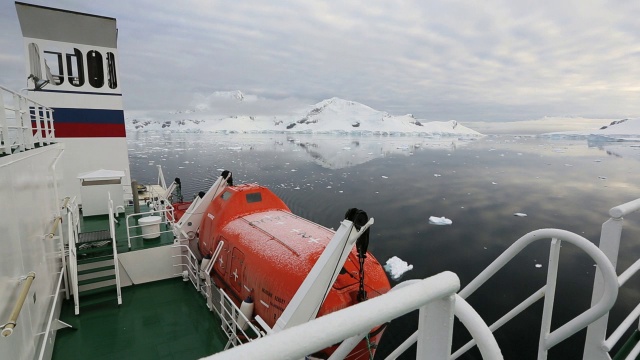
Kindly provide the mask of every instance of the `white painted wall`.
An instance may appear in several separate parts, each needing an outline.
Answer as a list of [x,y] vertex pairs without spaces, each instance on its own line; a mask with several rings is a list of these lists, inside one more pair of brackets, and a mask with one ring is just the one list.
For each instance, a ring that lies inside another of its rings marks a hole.
[[59,201],[54,198],[54,176],[51,166],[64,147],[58,144],[0,158],[0,238],[0,324],[7,321],[22,287],[18,279],[31,271],[35,272],[36,276],[22,310],[13,334],[5,338],[0,337],[0,359],[33,359],[43,336],[37,334],[45,330],[48,313],[60,268],[59,241],[44,236],[50,232]]
[[[61,185],[60,194],[65,194],[65,196],[78,196],[77,203],[82,203],[81,194],[81,181],[76,177],[80,174],[101,169],[117,170],[125,172],[125,176],[122,180],[122,185],[125,198],[130,199],[132,198],[128,153],[126,138],[67,138],[63,139],[57,139],[65,144],[65,154],[57,166],[63,170],[63,176],[65,180]],[[115,206],[117,201],[113,197]]]

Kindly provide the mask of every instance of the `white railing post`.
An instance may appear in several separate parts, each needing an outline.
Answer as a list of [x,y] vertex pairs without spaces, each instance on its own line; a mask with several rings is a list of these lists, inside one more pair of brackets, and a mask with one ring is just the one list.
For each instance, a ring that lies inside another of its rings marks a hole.
[[116,237],[114,225],[115,223],[113,203],[109,192],[109,201],[108,205],[109,209],[109,218],[110,234],[112,238],[112,242],[113,256],[115,275],[116,279],[117,301],[118,305],[122,305],[121,286],[119,270],[119,263],[117,249]]
[[[583,360],[598,360],[610,358],[608,352],[603,346],[606,336],[609,313],[607,313],[588,326],[583,355]],[[623,218],[619,218],[611,218],[602,225],[599,249],[608,257],[615,270],[616,269],[623,223]],[[591,306],[595,305],[602,296],[605,287],[602,272],[598,266],[596,269],[592,294]]]
[[45,120],[44,124],[45,128],[45,136],[47,144],[51,144],[52,142],[55,138],[55,133],[53,121],[53,110],[49,108],[44,108],[45,116]]
[[27,98],[19,96],[20,109],[21,121],[20,119],[21,132],[23,137],[26,150],[33,149],[34,145],[32,127],[29,105]]
[[11,147],[7,120],[6,117],[6,113],[3,95],[0,91],[0,149],[0,153],[9,154],[11,153]]
[[21,111],[21,102],[20,98],[18,94],[14,93],[13,95],[14,117],[16,132],[15,132],[17,147],[17,151],[20,152],[27,150],[24,145],[25,144],[24,140],[24,135],[22,130]]
[[[37,141],[39,146],[43,146],[41,122],[44,116],[45,109],[34,103],[33,106],[33,116],[31,116],[31,110],[29,107],[29,114],[31,118],[31,122],[35,121],[36,128],[34,136]],[[40,114],[42,110],[42,115]]]
[[448,360],[451,353],[455,301],[455,293],[444,298],[433,301],[421,307],[419,311],[417,347],[416,359],[437,359]]
[[69,263],[71,282],[72,295],[74,300],[74,311],[75,315],[79,315],[79,294],[78,283],[77,264],[76,243],[77,237],[77,233],[76,229],[74,225],[74,215],[72,211],[67,214],[68,223],[69,245]]
[[542,321],[539,340],[538,353],[538,360],[546,360],[549,347],[547,341],[550,333],[552,316],[553,314],[553,307],[555,299],[556,286],[560,251],[561,247],[561,241],[554,237],[551,242],[549,260],[548,264],[547,279],[545,287],[545,295],[543,308]]

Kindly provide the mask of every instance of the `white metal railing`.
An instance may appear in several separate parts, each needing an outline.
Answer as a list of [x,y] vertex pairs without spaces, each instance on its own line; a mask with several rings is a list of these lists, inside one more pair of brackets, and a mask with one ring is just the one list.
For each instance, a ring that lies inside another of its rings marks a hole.
[[[608,321],[608,313],[588,326],[583,356],[583,360],[599,360],[610,359],[609,353],[631,326],[639,321],[640,313],[640,303],[630,313],[613,332],[608,338],[606,337]],[[617,264],[624,217],[640,210],[640,198],[610,209],[609,214],[611,218],[602,225],[599,249],[608,257],[615,270]],[[602,297],[603,292],[608,291],[603,283],[601,269],[597,267],[594,282],[594,286],[592,294],[592,304]],[[640,270],[640,258],[617,277],[617,286],[622,287],[634,275]],[[626,359],[635,359],[640,353],[640,342],[630,352]]]
[[[198,261],[196,257],[187,245],[172,245],[171,248],[177,248],[182,250],[186,250],[186,255],[175,255],[171,258],[184,258],[186,261],[182,261],[178,264],[172,265],[175,267],[185,267],[187,272],[187,276],[197,290],[201,292],[201,285],[200,278],[198,274],[199,272]],[[175,273],[174,276],[183,276],[183,273]]]
[[[526,247],[536,241],[551,239],[550,256],[546,284],[489,327],[492,332],[496,330],[540,299],[544,297],[544,302],[541,327],[539,339],[538,359],[542,360],[547,358],[547,351],[570,336],[583,329],[609,311],[615,302],[618,292],[617,277],[614,269],[605,254],[592,243],[583,237],[568,231],[556,229],[541,229],[528,233],[519,239],[507,249],[482,272],[463,289],[458,294],[463,298],[467,298]],[[550,330],[554,301],[560,249],[562,241],[569,242],[581,249],[595,261],[602,274],[605,292],[592,307],[552,332]],[[474,338],[451,355],[451,359],[457,358],[476,345],[478,339]],[[406,349],[416,341],[406,341],[400,346]],[[415,332],[410,339],[418,338]],[[395,358],[390,356],[386,359]]]
[[[20,94],[0,86],[0,154],[11,154],[15,148],[18,151],[25,151],[33,148],[37,145],[42,146],[45,144],[51,144],[55,139],[55,132],[53,124],[53,110]],[[11,100],[5,102],[5,97]]]
[[117,301],[118,305],[122,305],[121,286],[119,270],[119,264],[116,239],[115,226],[116,220],[114,216],[114,206],[111,197],[110,193],[108,193],[109,217],[109,225],[110,235],[112,240],[112,244],[114,267],[116,284],[117,296]]
[[72,208],[67,214],[68,239],[69,255],[69,269],[72,294],[74,302],[74,311],[75,315],[79,315],[79,300],[78,277],[78,270],[77,257],[76,244],[78,240],[78,232],[77,223],[74,218],[75,212]]
[[419,309],[419,321],[417,359],[449,359],[454,308],[471,327],[473,332],[477,336],[481,353],[485,359],[503,359],[493,335],[474,310],[461,298],[455,294],[459,287],[459,278],[451,272],[444,272],[422,280],[416,281],[386,294],[326,315],[313,320],[278,332],[236,348],[204,358],[210,360],[217,360],[247,358],[253,358],[265,360],[300,359],[310,354],[360,334],[367,333],[371,329],[414,310]]
[[49,339],[57,329],[52,329],[53,321],[56,320],[67,328],[72,326],[63,322],[58,319],[54,319],[55,311],[57,304],[63,281],[64,275],[66,272],[66,267],[62,266],[60,274],[58,278],[57,284],[54,291],[52,303],[49,310],[49,315],[46,327],[45,326],[44,337],[41,343],[38,360],[43,360],[45,356],[46,349],[49,342]]
[[[223,290],[215,286],[209,274],[224,244],[222,240],[218,245],[211,260],[205,268],[201,271],[199,270],[198,261],[195,255],[187,245],[173,245],[170,247],[181,249],[185,254],[177,255],[173,255],[172,258],[182,258],[181,264],[175,264],[174,267],[184,267],[188,278],[196,289],[204,295],[207,299],[207,304],[218,316],[222,323],[221,327],[228,339],[225,349],[231,346],[238,346],[248,341],[252,341],[265,335],[266,333],[257,328],[240,310],[240,309]],[[184,273],[175,273],[174,276],[184,276]],[[201,277],[205,279],[204,284]]]
[[221,327],[228,339],[225,350],[231,346],[235,347],[258,339],[266,334],[261,331],[253,324],[250,321],[240,309],[222,289],[218,288],[214,285],[212,288],[212,292],[219,301],[213,301],[214,307],[211,309],[216,312],[222,323]]
[[[165,233],[169,233],[173,234],[173,225],[175,221],[173,205],[167,203],[163,209],[158,209],[145,212],[135,213],[127,215],[126,218],[127,236],[128,248],[131,249],[131,239],[146,236],[153,236],[155,237],[160,236]],[[143,227],[149,225],[138,225],[130,222],[130,218],[137,219],[141,218],[144,216],[152,216],[155,215],[159,215],[162,219],[160,225],[165,225],[166,230],[161,230],[157,232],[152,232],[145,234],[135,235],[131,235],[133,229],[142,229]]]

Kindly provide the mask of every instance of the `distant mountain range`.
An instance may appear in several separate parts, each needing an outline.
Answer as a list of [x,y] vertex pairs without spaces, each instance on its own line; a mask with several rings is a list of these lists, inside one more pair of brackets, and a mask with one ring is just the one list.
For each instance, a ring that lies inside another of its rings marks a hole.
[[587,138],[591,140],[612,141],[640,141],[640,118],[632,118],[630,119],[625,119],[612,121],[609,125],[602,126],[601,128],[592,130],[578,131],[556,132],[541,135],[546,137],[569,138]]
[[[228,133],[329,133],[385,135],[405,134],[443,136],[461,136],[478,137],[483,135],[453,120],[447,121],[428,121],[416,118],[411,114],[395,116],[385,112],[376,110],[357,102],[334,97],[297,111],[291,111],[285,115],[243,115],[251,112],[247,110],[259,100],[256,96],[246,95],[239,91],[216,92],[189,109],[156,116],[135,117],[126,120],[127,131],[207,132]],[[219,115],[223,108],[236,114]]]

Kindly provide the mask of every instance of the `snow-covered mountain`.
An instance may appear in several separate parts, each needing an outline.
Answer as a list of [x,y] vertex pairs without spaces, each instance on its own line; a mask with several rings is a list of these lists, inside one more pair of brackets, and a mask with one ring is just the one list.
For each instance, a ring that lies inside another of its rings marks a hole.
[[312,106],[284,115],[218,115],[222,103],[228,105],[232,101],[231,111],[250,113],[242,110],[245,103],[256,102],[256,98],[245,95],[238,91],[232,92],[216,92],[188,110],[178,111],[168,114],[163,114],[162,119],[155,117],[138,117],[127,120],[127,131],[211,132],[228,133],[329,133],[387,135],[400,134],[477,137],[481,134],[454,121],[428,121],[417,119],[410,114],[399,116],[394,116],[382,111],[376,110],[357,102],[335,98],[324,100]]
[[598,129],[590,130],[578,131],[556,132],[543,134],[544,137],[567,138],[587,138],[591,140],[614,141],[640,141],[640,118],[631,118],[629,119],[616,120],[607,125],[603,126]]

